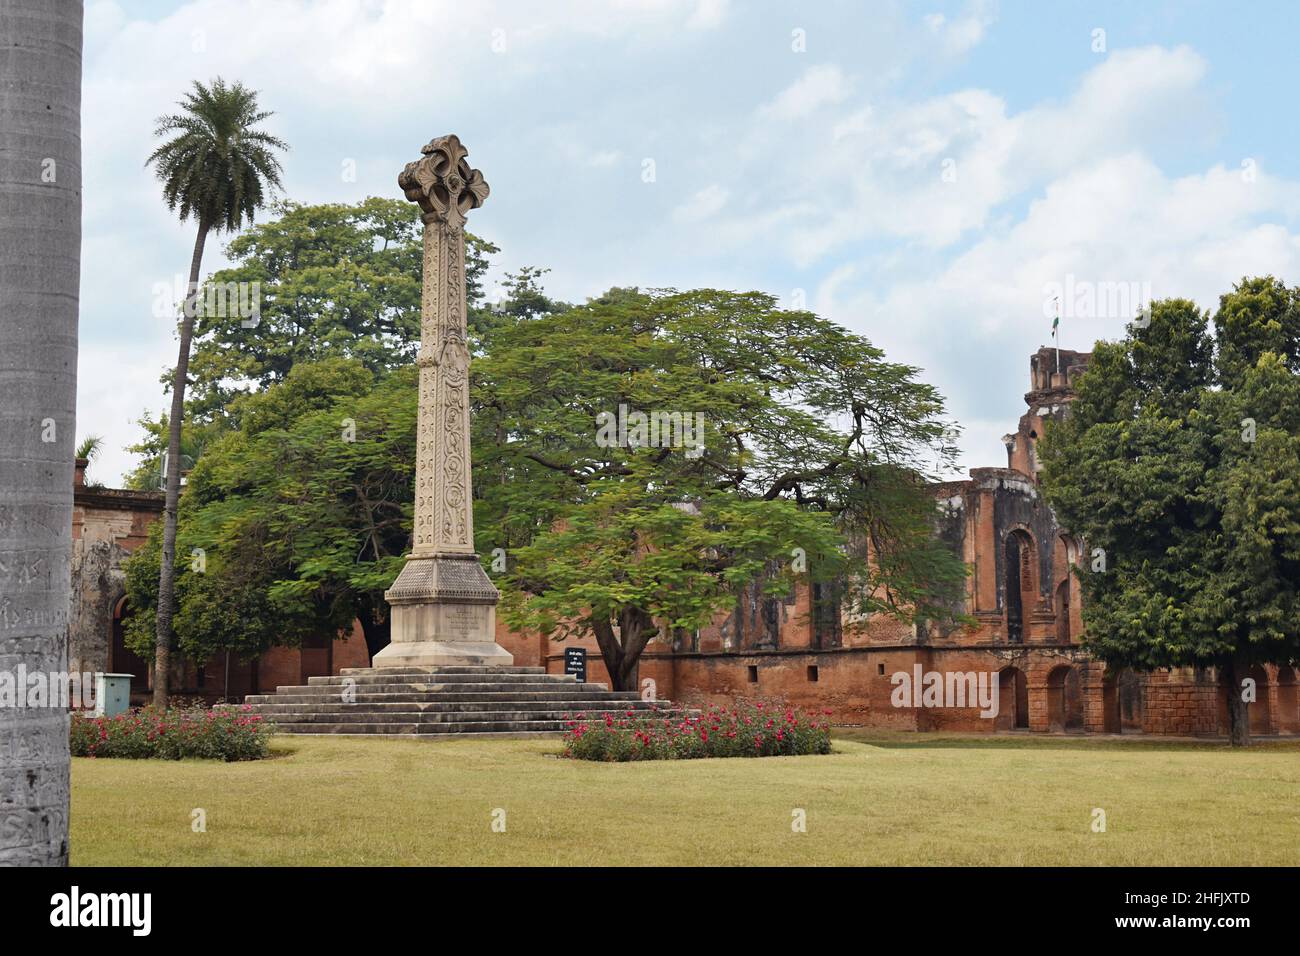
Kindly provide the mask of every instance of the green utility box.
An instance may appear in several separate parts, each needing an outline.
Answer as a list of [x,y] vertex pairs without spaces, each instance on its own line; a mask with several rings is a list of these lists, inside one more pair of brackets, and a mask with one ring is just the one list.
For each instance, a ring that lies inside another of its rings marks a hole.
[[133,675],[127,674],[96,672],[95,677],[95,716],[113,717],[128,711],[130,704],[130,688]]

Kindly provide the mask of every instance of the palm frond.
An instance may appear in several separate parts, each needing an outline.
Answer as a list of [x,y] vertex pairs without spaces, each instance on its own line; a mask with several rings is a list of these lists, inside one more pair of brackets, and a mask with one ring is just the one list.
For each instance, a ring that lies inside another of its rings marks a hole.
[[272,191],[282,188],[282,168],[274,151],[288,149],[286,142],[256,126],[274,114],[257,106],[257,92],[238,83],[228,84],[219,77],[207,85],[197,80],[178,104],[182,111],[157,118],[154,135],[163,139],[145,161],[154,168],[169,209],[177,213],[182,221],[193,218],[211,228],[234,231],[253,219]]

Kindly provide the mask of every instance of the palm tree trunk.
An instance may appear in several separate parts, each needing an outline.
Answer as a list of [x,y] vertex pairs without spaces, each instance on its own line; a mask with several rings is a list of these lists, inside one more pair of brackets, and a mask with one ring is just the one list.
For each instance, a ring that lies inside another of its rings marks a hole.
[[[69,612],[80,258],[82,3],[41,0],[0,0],[0,299],[0,554],[0,671],[52,675],[66,670]],[[69,762],[67,704],[62,706],[0,707],[0,780],[6,783],[0,805],[0,865],[66,865],[68,861]],[[25,697],[27,686],[14,688]]]
[[183,309],[178,360],[173,380],[166,473],[163,540],[161,549],[157,615],[153,704],[164,709],[169,699],[171,669],[172,624],[175,611],[175,549],[181,465],[181,437],[184,409],[184,400],[197,300],[199,295],[199,279],[202,257],[209,225],[201,219],[193,251],[186,298]]

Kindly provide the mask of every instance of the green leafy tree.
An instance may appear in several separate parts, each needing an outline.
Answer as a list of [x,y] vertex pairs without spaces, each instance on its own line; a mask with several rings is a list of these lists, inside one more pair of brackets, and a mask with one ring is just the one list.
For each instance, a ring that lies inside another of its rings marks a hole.
[[[181,467],[188,469],[217,437],[238,426],[235,398],[282,381],[296,364],[332,357],[355,357],[376,373],[410,365],[419,340],[422,241],[418,208],[410,202],[372,197],[355,204],[275,204],[273,218],[244,230],[227,245],[226,253],[236,264],[211,276],[209,285],[258,284],[261,307],[255,323],[236,315],[198,314],[181,437]],[[542,271],[526,268],[506,282],[507,298],[490,309],[481,302],[483,282],[496,246],[478,237],[467,235],[466,276],[471,328],[481,333],[536,303],[540,294],[529,282]],[[157,420],[146,414],[139,422],[144,434],[129,450],[143,457],[127,479],[128,488],[162,488],[169,432],[167,415]]]
[[[240,428],[221,436],[196,464],[182,500],[179,551],[194,558],[178,578],[176,628],[180,649],[188,658],[201,661],[227,649],[249,659],[275,645],[296,645],[307,635],[346,632],[360,619],[372,655],[387,643],[387,610],[381,595],[397,574],[410,541],[416,416],[416,369],[403,369],[378,380],[360,359],[332,358],[295,366],[282,381],[263,392],[237,398]],[[147,611],[156,607],[156,583],[150,572],[157,564],[160,541],[156,535],[128,561],[127,590],[133,605]],[[127,638],[137,652],[147,651],[146,614],[134,616]]]
[[[147,412],[136,422],[144,433],[136,443],[127,447],[127,451],[144,456],[125,478],[125,486],[132,489],[157,491],[165,489],[170,428],[168,415],[164,413],[156,419]],[[196,421],[194,417],[188,415],[182,426],[179,461],[183,477],[192,468],[208,445],[227,430],[225,419],[204,421]]]
[[1173,299],[1154,304],[1149,325],[1131,327],[1128,337],[1116,343],[1098,342],[1067,418],[1048,427],[1039,448],[1046,494],[1062,522],[1105,558],[1078,570],[1084,598],[1085,647],[1114,667],[1216,667],[1223,685],[1234,746],[1248,743],[1249,725],[1243,682],[1253,664],[1294,662],[1300,652],[1300,292],[1268,277],[1245,279],[1222,297],[1212,321],[1189,300]]
[[264,203],[268,189],[279,187],[281,168],[274,151],[288,145],[257,126],[272,114],[259,108],[256,92],[237,83],[228,85],[219,77],[208,86],[196,81],[181,102],[182,112],[159,117],[154,136],[165,138],[148,158],[161,183],[166,204],[184,222],[192,218],[198,223],[185,302],[182,308],[178,362],[173,376],[157,610],[154,703],[166,707],[170,677],[169,653],[173,639],[175,548],[181,465],[181,436],[187,378],[202,258],[207,235],[215,230],[237,231]]
[[[275,205],[275,218],[244,231],[227,245],[226,253],[236,264],[213,275],[212,283],[258,283],[262,305],[255,325],[236,317],[201,316],[192,368],[195,401],[190,413],[202,420],[225,413],[234,395],[282,381],[296,364],[332,357],[355,357],[375,373],[411,365],[420,337],[422,230],[418,207],[408,201],[371,197],[355,204],[302,205],[286,202]],[[478,304],[490,256],[498,251],[490,242],[467,235],[466,274],[468,303]]]
[[[951,464],[953,435],[937,391],[917,381],[915,368],[888,362],[870,342],[808,312],[780,310],[771,296],[755,293],[614,290],[584,306],[534,317],[495,330],[487,353],[473,367],[476,533],[481,554],[504,548],[512,565],[504,581],[506,622],[561,638],[576,633],[594,634],[616,688],[635,688],[638,658],[660,627],[685,631],[707,623],[757,577],[768,594],[786,593],[797,578],[851,576],[858,610],[931,620],[952,619],[966,568],[935,535],[936,503],[924,480],[927,470]],[[663,417],[673,425],[660,438],[618,433],[617,423],[636,411]]]

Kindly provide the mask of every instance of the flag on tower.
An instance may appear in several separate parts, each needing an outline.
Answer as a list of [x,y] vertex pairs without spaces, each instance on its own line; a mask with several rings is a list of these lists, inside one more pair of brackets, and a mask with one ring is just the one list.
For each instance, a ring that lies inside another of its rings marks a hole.
[[1052,298],[1056,305],[1055,315],[1053,319],[1052,328],[1052,335],[1055,347],[1055,359],[1056,371],[1059,375],[1060,370],[1059,357],[1059,333],[1060,311],[1060,298],[1057,296]]

